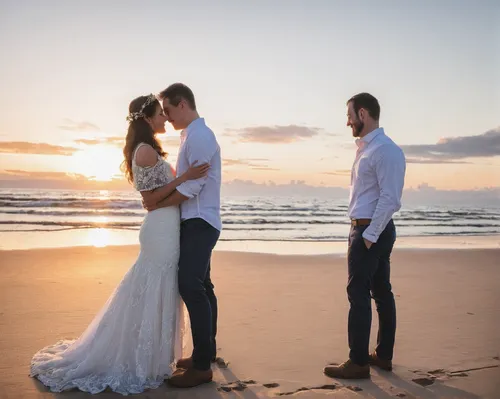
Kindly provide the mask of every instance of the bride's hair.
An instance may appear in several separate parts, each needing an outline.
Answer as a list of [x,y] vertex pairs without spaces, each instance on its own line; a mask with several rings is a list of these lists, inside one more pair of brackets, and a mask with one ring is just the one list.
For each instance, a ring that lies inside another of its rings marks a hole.
[[[153,117],[156,110],[160,105],[159,101],[155,99],[152,101],[148,101],[149,96],[140,96],[132,101],[129,106],[129,115],[140,113],[144,116],[130,121],[123,150],[124,160],[122,164],[122,170],[124,170],[127,180],[131,183],[133,182],[132,159],[134,151],[138,144],[142,142],[148,144],[156,150],[159,155],[163,157],[167,155],[163,150],[159,141],[154,135],[154,131],[144,117]],[[149,104],[143,107],[147,100]]]

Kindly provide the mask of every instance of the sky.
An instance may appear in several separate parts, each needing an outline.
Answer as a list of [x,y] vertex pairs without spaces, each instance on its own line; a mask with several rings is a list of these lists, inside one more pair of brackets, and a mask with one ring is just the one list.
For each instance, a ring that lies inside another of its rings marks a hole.
[[[381,104],[381,125],[392,139],[403,148],[407,158],[406,189],[469,190],[500,188],[500,3],[496,1],[301,1],[287,0],[242,2],[226,1],[171,1],[72,2],[66,1],[0,0],[0,187],[15,186],[89,188],[128,187],[119,168],[129,102],[137,96],[161,91],[171,83],[184,82],[195,92],[199,113],[216,134],[222,150],[224,184],[255,186],[294,185],[304,191],[314,187],[348,187],[356,147],[350,129],[346,125],[346,101],[357,92],[370,92]],[[167,124],[167,132],[161,139],[170,161],[175,164],[180,135]]]

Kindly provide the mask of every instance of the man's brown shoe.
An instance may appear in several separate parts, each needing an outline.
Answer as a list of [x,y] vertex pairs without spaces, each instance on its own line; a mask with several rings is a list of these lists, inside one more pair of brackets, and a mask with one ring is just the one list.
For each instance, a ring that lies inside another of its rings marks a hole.
[[168,384],[175,387],[182,388],[188,388],[197,386],[202,384],[211,382],[213,378],[213,373],[211,369],[204,371],[198,370],[193,368],[189,368],[183,372],[174,375],[168,380]]
[[390,360],[386,360],[379,358],[375,351],[369,356],[369,364],[380,368],[387,371],[392,371],[392,361]]
[[350,360],[347,361],[337,366],[330,365],[324,368],[324,374],[332,378],[343,379],[363,379],[370,378],[370,368],[368,364],[364,366],[360,366],[354,363]]
[[188,357],[186,358],[182,358],[177,361],[176,366],[178,368],[185,369],[192,368],[193,364],[193,362],[192,357]]
[[[192,357],[188,357],[186,358],[182,358],[177,361],[176,366],[178,368],[186,369],[194,367],[193,366],[193,362]],[[215,357],[211,359],[211,363],[216,362],[216,357]]]
[[185,371],[185,369],[179,368],[177,368],[172,374],[169,378],[171,378],[173,376],[184,373]]

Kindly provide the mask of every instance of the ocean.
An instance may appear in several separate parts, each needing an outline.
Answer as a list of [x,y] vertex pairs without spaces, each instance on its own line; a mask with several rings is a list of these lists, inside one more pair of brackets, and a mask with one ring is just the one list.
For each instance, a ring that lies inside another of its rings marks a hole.
[[[4,249],[54,246],[63,246],[72,233],[81,232],[73,237],[89,236],[90,230],[98,240],[119,244],[137,243],[138,231],[145,213],[138,193],[133,191],[80,191],[9,189],[0,189],[0,233],[2,237],[0,248]],[[220,238],[221,242],[243,242],[247,241],[266,242],[345,242],[349,226],[346,200],[332,200],[298,197],[223,197],[221,213],[223,222],[223,231]],[[394,216],[398,237],[461,236],[483,236],[500,234],[500,208],[430,206],[404,207]],[[44,245],[32,245],[42,240]],[[93,244],[91,241],[77,244]],[[129,237],[120,240],[115,237]],[[75,244],[73,239],[68,245]]]

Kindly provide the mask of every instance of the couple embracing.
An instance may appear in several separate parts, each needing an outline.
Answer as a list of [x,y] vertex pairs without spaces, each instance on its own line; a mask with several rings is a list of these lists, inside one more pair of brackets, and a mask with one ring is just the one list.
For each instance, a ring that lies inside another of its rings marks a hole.
[[[177,83],[170,86],[159,94],[159,100],[153,95],[139,97],[131,102],[127,119],[129,124],[124,151],[124,164],[126,175],[143,197],[143,204],[149,211],[145,217],[139,233],[140,251],[138,258],[104,306],[83,334],[75,341],[63,340],[41,350],[33,356],[30,373],[56,392],[75,388],[95,394],[109,388],[121,394],[139,393],[147,389],[157,388],[168,377],[170,384],[180,387],[190,387],[212,380],[211,362],[216,356],[217,302],[210,276],[211,267],[210,260],[221,230],[220,207],[221,163],[220,149],[214,134],[197,113],[194,95],[186,85]],[[164,159],[165,153],[155,135],[164,133],[167,120],[177,130],[182,130],[180,146],[175,176],[173,169]],[[179,292],[188,310],[194,350],[191,357],[181,359],[186,324]]]
[[[31,362],[31,374],[55,392],[77,388],[85,392],[98,393],[108,388],[125,395],[159,387],[166,378],[171,386],[188,388],[212,381],[211,363],[216,359],[217,301],[211,279],[211,255],[221,232],[220,206],[221,164],[220,148],[215,136],[198,114],[193,93],[185,84],[175,83],[156,96],[152,95],[137,98],[129,105],[129,126],[123,151],[126,176],[142,196],[144,207],[148,210],[139,232],[140,252],[137,260],[83,334],[76,340],[62,340],[37,352]],[[380,109],[377,100],[367,93],[362,93],[348,100],[348,123],[359,146],[353,169],[349,214],[352,225],[349,241],[349,274],[348,295],[351,306],[349,317],[349,333],[350,359],[339,366],[330,366],[324,369],[325,374],[335,378],[369,378],[369,363],[390,370],[396,325],[394,300],[389,280],[390,255],[395,239],[395,231],[391,216],[399,208],[405,168],[404,155],[377,125]],[[166,155],[155,135],[164,133],[167,120],[177,130],[182,130],[176,171],[163,159]],[[368,357],[368,344],[371,320],[370,291],[376,301],[380,324],[377,350]],[[192,356],[181,359],[187,326],[182,300],[188,311],[193,344]]]

